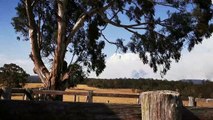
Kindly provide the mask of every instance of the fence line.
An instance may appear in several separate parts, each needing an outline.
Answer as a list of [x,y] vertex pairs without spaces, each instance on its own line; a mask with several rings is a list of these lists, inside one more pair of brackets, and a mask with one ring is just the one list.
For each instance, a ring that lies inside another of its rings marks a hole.
[[[22,93],[24,95],[23,99],[28,100],[26,99],[33,100],[34,100],[39,97],[37,96],[54,95],[73,95],[74,97],[74,102],[76,102],[77,96],[85,96],[86,98],[86,102],[92,103],[93,102],[93,98],[94,96],[103,97],[114,97],[131,98],[139,98],[139,94],[123,94],[117,93],[119,94],[111,93],[95,93],[91,90],[90,90],[87,92],[82,92],[66,91],[50,90],[45,90],[31,89],[15,88],[8,88],[8,90],[7,92],[2,89],[0,89],[0,98],[2,95],[3,99],[11,99],[12,94],[10,93]],[[6,94],[10,94],[9,97],[5,98],[3,95]],[[39,100],[41,100],[40,97]]]
[[[91,102],[94,96],[99,97],[114,97],[131,98],[138,98],[138,102],[140,102],[139,94],[129,94],[111,93],[96,93],[91,90],[90,90],[87,92],[81,92],[67,91],[51,90],[33,89],[15,88],[4,88],[0,89],[0,100],[2,96],[3,99],[9,99],[4,97],[9,97],[10,100],[12,95],[13,94],[23,94],[23,99],[26,100],[26,99],[30,100],[34,100],[35,98],[35,96],[50,95],[73,95],[74,97],[74,102],[78,101],[77,100],[77,96],[83,96],[87,97],[86,103],[87,102]],[[192,101],[190,98],[192,97],[190,96],[189,95],[189,101],[191,100],[192,102],[201,102],[199,101],[206,102],[213,102],[213,99],[207,98],[208,99],[202,98],[195,98]]]
[[[80,96],[85,96],[87,97],[86,102],[91,103],[93,102],[93,98],[94,96],[107,97],[115,97],[134,98],[138,98],[138,101],[142,101],[141,110],[141,115],[143,120],[146,119],[150,119],[155,118],[160,120],[159,117],[162,118],[161,120],[173,118],[177,120],[181,120],[181,116],[185,117],[187,117],[183,115],[188,115],[188,113],[182,115],[181,110],[184,111],[184,106],[183,108],[179,93],[175,93],[175,91],[151,91],[140,94],[142,95],[142,100],[139,100],[139,95],[129,94],[125,94],[105,93],[94,93],[93,91],[83,92],[64,91],[46,90],[29,89],[17,88],[2,88],[4,89],[0,89],[0,98],[2,98],[6,100],[10,100],[12,95],[15,93],[20,93],[24,95],[25,96],[25,100],[27,99],[32,100],[36,100],[35,95],[40,95],[40,96],[49,94],[54,95],[74,95],[74,102],[76,102],[77,95]],[[195,99],[191,97],[190,98],[192,102],[197,101],[200,99]],[[206,99],[206,101],[212,101],[212,99]],[[161,103],[164,105],[159,105],[159,103]],[[171,107],[175,105],[177,107]],[[169,108],[164,106],[170,106]],[[170,117],[167,117],[169,113]],[[4,102],[9,102],[7,101],[1,101]],[[158,115],[156,117],[156,114],[160,114]],[[154,114],[149,114],[149,113],[153,113]],[[88,105],[92,106],[91,104]],[[170,100],[170,102],[167,101]],[[189,110],[186,111],[189,112]],[[112,109],[115,107],[111,108]]]

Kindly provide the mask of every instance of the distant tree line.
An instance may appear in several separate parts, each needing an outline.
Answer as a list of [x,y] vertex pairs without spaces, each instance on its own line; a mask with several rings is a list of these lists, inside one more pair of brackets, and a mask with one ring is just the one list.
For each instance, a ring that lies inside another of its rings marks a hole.
[[85,84],[86,84],[89,86],[101,88],[129,88],[136,92],[148,91],[153,90],[168,90],[179,91],[184,99],[188,98],[188,96],[192,96],[202,98],[213,98],[213,82],[206,80],[203,81],[202,84],[193,84],[193,82],[175,81],[160,80],[154,79],[111,79],[95,79],[87,78],[87,80],[85,80]]

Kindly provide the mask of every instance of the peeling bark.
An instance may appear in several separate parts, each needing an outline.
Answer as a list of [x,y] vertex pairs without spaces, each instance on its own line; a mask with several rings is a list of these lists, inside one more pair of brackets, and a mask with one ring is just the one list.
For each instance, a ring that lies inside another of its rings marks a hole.
[[[29,30],[29,35],[31,46],[32,51],[31,56],[31,58],[34,63],[35,67],[35,71],[39,76],[42,80],[42,82],[46,85],[44,86],[48,86],[48,83],[46,79],[49,77],[49,72],[47,68],[45,66],[41,58],[39,46],[38,47],[37,34],[36,23],[34,19],[34,15],[32,10],[32,6],[31,6],[32,4],[30,0],[25,0],[26,10],[28,20]],[[42,79],[43,78],[45,79]]]
[[55,90],[60,88],[60,85],[62,73],[62,68],[64,60],[66,50],[65,37],[66,37],[65,34],[66,27],[65,20],[65,16],[64,14],[66,10],[65,5],[67,1],[65,0],[58,0],[58,26],[57,43],[57,47],[55,51],[55,55],[53,63],[53,67],[51,73],[52,71],[52,78],[50,80],[51,84],[50,85],[50,89],[54,89]]

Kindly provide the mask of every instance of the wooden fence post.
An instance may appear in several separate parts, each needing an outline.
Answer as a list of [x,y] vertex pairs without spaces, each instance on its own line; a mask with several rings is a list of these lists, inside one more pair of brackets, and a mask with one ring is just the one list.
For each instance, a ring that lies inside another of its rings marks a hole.
[[88,90],[87,102],[89,103],[93,103],[93,91],[91,89],[89,92]]
[[3,93],[2,87],[0,90],[0,101]]
[[138,100],[137,98],[137,103],[140,104],[141,104],[142,100],[142,93],[140,93]]
[[31,89],[25,89],[23,100],[34,100],[34,96]]
[[29,100],[26,94],[23,95],[23,100]]
[[192,107],[196,107],[196,105],[195,98],[191,96],[189,96],[188,99],[189,99],[188,104],[188,106]]
[[[38,94],[38,101],[42,101],[46,100],[47,96],[46,94]],[[44,88],[40,88],[38,89],[39,91],[46,90]]]
[[141,97],[142,101],[141,107],[142,115],[142,120],[181,120],[182,118],[182,112],[181,114],[182,108],[182,101],[181,101],[179,93],[174,91],[164,90],[161,90],[157,91],[153,91],[143,92]]
[[2,94],[3,100],[11,100],[11,98],[12,92],[11,94],[12,90],[12,89],[8,87],[4,87],[2,88],[3,92]]
[[76,102],[76,93],[74,96],[74,102]]

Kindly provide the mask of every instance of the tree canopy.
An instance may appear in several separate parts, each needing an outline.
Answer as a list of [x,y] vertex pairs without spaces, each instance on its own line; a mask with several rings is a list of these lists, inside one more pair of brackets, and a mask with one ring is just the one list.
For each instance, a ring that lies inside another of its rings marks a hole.
[[0,82],[3,86],[12,87],[23,87],[27,81],[27,79],[29,76],[29,74],[28,74],[19,66],[13,63],[9,63],[11,64],[4,64],[4,66],[2,67],[0,67]]
[[[105,68],[105,62],[106,54],[102,52],[106,42],[115,45],[123,52],[132,52],[138,54],[144,64],[149,64],[155,73],[160,68],[161,73],[164,74],[169,70],[172,59],[178,62],[181,56],[181,51],[185,46],[190,52],[195,45],[201,43],[204,38],[209,38],[211,35],[213,30],[212,17],[212,5],[211,0],[127,0],[45,0],[20,0],[16,8],[17,14],[12,20],[12,24],[19,36],[16,38],[26,40],[30,40],[32,50],[30,56],[35,65],[34,71],[37,73],[46,86],[52,87],[55,89],[63,84],[67,83],[69,78],[76,73],[72,66],[78,65],[87,68],[87,72],[95,71],[98,76]],[[105,36],[103,32],[109,25],[123,29],[132,34],[131,38],[119,38],[115,40],[110,40]],[[48,58],[51,67],[47,68],[44,61],[45,58]],[[128,41],[128,45],[123,43],[124,40]],[[67,58],[68,54],[72,56],[71,58]]]

